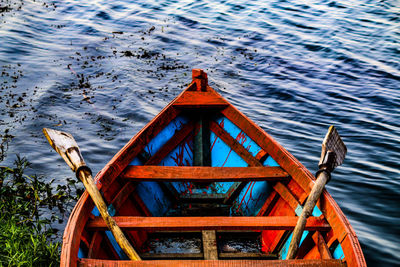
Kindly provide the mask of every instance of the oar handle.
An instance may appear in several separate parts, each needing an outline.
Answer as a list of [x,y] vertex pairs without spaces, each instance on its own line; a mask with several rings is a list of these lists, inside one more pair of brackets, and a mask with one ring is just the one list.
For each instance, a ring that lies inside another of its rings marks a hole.
[[296,255],[303,232],[305,228],[306,222],[308,217],[312,215],[313,210],[326,184],[330,180],[330,176],[329,172],[325,171],[319,171],[316,181],[304,206],[293,233],[292,239],[289,248],[287,259],[294,259]]
[[87,168],[81,168],[77,170],[77,175],[84,185],[85,187],[99,211],[107,226],[114,236],[120,247],[131,260],[140,260],[140,257],[128,241],[122,231],[117,225],[115,221],[109,214],[105,202],[93,180],[91,174],[90,169],[86,167]]

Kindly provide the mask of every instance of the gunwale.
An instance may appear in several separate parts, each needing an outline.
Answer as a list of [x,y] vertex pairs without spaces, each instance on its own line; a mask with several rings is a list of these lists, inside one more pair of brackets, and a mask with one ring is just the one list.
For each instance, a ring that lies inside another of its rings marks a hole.
[[264,261],[250,260],[184,260],[180,261],[172,260],[137,261],[119,261],[105,260],[87,259],[83,259],[78,263],[82,266],[105,266],[124,267],[147,266],[157,266],[161,267],[178,266],[178,267],[199,266],[216,267],[214,266],[225,267],[241,267],[245,266],[258,267],[272,266],[276,267],[299,266],[309,266],[332,267],[336,266],[338,267],[342,266],[343,267],[347,265],[340,260],[336,260],[332,259],[328,260],[271,260]]
[[[191,100],[185,93],[196,88],[205,90],[204,85],[201,79],[202,71],[194,70],[193,80],[187,88],[183,91],[140,131],[117,153],[95,177],[99,189],[103,189],[104,197],[109,198],[107,191],[111,185],[130,163],[142,150],[147,143],[155,136],[171,121],[175,118],[186,108],[194,108],[219,109],[221,113],[241,129],[277,162],[291,177],[292,183],[291,187],[297,190],[290,190],[299,204],[303,204],[313,185],[315,178],[294,156],[262,129],[216,92],[210,86],[206,85],[207,94],[202,91],[202,95],[206,95],[204,99]],[[352,227],[339,207],[330,194],[325,189],[316,206],[323,212],[323,216],[332,228],[326,237],[328,246],[337,239],[342,246],[347,264],[351,266],[367,266],[357,237]],[[61,266],[76,266],[78,262],[78,251],[80,243],[80,237],[89,218],[90,213],[94,206],[86,191],[73,209],[64,233],[61,260]],[[278,192],[280,198],[289,203],[294,200]]]

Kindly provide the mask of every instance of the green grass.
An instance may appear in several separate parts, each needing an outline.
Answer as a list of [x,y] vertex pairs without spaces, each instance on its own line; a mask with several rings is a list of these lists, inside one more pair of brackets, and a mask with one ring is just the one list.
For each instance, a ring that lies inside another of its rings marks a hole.
[[55,266],[59,265],[59,253],[60,243],[51,241],[51,235],[44,232],[38,233],[35,228],[20,223],[13,218],[1,218],[0,231],[0,265],[5,266]]
[[[72,203],[76,201],[81,190],[77,189],[75,180],[68,179],[68,185],[59,185],[53,189],[53,180],[49,181],[45,181],[43,177],[24,175],[25,171],[30,165],[26,159],[17,156],[14,167],[9,167],[0,166],[0,266],[55,266],[59,265],[59,260],[61,243],[56,241],[57,233],[50,226],[63,221],[57,216],[67,213],[72,207]],[[75,189],[73,193],[71,189]]]

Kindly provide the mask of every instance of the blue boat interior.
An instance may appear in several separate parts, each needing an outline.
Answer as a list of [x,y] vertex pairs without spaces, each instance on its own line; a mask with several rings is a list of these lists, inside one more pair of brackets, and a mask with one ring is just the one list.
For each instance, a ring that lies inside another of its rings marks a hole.
[[[251,182],[247,184],[236,193],[236,197],[232,199],[228,215],[236,215],[251,216],[256,215],[267,198],[271,190],[267,182],[261,181],[259,182]],[[175,194],[178,194],[180,199],[211,199],[215,202],[221,201],[226,198],[228,193],[235,188],[239,188],[239,182],[215,182],[202,186],[201,184],[188,182],[171,182],[166,188],[172,188]],[[142,182],[138,187],[138,194],[151,212],[153,216],[167,216],[174,208],[174,204],[170,199],[158,182]],[[210,131],[209,137],[210,151],[210,166],[215,167],[247,167],[248,165],[240,156],[217,136],[214,132]],[[180,116],[176,118],[153,139],[149,142],[144,151],[140,156],[135,158],[130,164],[133,165],[145,165],[145,159],[150,157],[156,153],[174,134],[190,121],[188,117]],[[191,134],[174,149],[160,162],[159,166],[194,166],[194,146],[193,142],[195,134]],[[240,129],[225,117],[221,115],[212,118],[213,121],[217,123],[255,157],[260,152],[261,148]],[[266,156],[264,162],[264,166],[279,166],[272,157]],[[142,157],[144,153],[147,157]]]
[[[273,190],[269,181],[253,181],[251,182],[218,182],[206,183],[184,182],[141,182],[137,185],[135,193],[139,196],[152,216],[158,217],[173,216],[256,216]],[[158,162],[158,166],[192,166],[233,167],[247,167],[248,163],[240,156],[213,131],[207,126],[210,121],[218,125],[235,140],[240,144],[254,157],[259,159],[263,166],[280,166],[269,154],[262,154],[262,150],[259,145],[231,121],[220,113],[214,113],[201,119],[204,123],[199,127],[193,127],[192,131],[163,158]],[[146,244],[148,254],[188,253],[194,255],[201,251],[201,233],[184,236],[171,233],[165,235],[160,234],[152,239],[150,235]],[[174,119],[152,139],[148,143],[141,153],[131,161],[129,165],[145,165],[148,160],[166,145],[171,138],[190,123],[200,119],[184,115],[180,115]],[[262,247],[259,231],[248,232],[234,236],[227,233],[218,234],[218,245],[220,252],[241,251],[256,253],[262,253]],[[275,255],[269,256],[276,259],[285,259],[292,236],[290,232],[282,238],[279,248]],[[107,237],[117,253],[120,259],[128,259],[110,232],[106,231]],[[200,164],[196,158],[196,137],[201,133],[204,154]],[[334,258],[339,259],[344,257],[340,244],[336,244],[330,249]],[[317,216],[323,214],[316,206],[312,215]],[[80,249],[78,257],[86,257],[84,251]],[[109,210],[112,216],[116,213],[111,204]],[[296,215],[300,215],[302,209],[300,205],[296,210]],[[100,215],[96,207],[92,213],[96,216]],[[309,232],[304,231],[301,243]]]

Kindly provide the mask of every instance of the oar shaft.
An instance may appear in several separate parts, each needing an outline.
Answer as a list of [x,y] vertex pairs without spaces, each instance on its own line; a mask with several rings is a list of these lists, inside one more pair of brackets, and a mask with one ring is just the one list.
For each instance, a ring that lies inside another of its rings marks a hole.
[[117,225],[114,219],[110,216],[108,212],[107,207],[97,187],[94,182],[90,173],[87,169],[81,169],[78,174],[80,179],[83,183],[85,187],[99,211],[102,217],[115,238],[120,247],[131,260],[140,260],[139,256],[134,249],[130,244],[126,238],[122,231]]
[[43,128],[44,133],[51,146],[57,151],[76,174],[76,175],[83,183],[85,187],[106,223],[108,227],[114,236],[118,244],[129,258],[132,260],[140,260],[140,258],[128,241],[123,233],[114,220],[109,214],[105,202],[92,178],[90,169],[86,165],[81,154],[77,143],[71,134],[47,128]]
[[296,256],[300,241],[305,228],[306,223],[307,219],[311,215],[316,204],[323,190],[325,185],[329,179],[329,174],[325,171],[321,171],[318,175],[316,181],[304,206],[300,217],[299,218],[293,233],[292,239],[289,248],[287,259],[294,259]]

